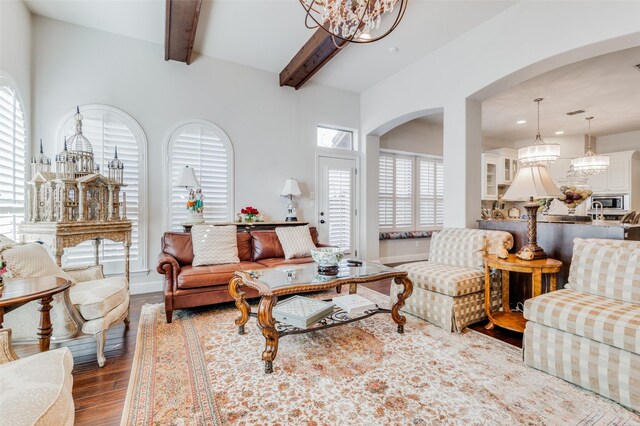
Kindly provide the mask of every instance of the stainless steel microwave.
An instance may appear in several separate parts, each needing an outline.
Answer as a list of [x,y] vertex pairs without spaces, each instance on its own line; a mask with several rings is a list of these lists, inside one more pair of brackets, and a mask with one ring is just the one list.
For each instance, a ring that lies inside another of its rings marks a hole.
[[614,194],[612,195],[594,195],[591,197],[592,201],[592,209],[596,208],[595,207],[595,203],[598,202],[602,204],[602,207],[605,212],[613,210],[618,211],[627,211],[629,208],[629,194]]

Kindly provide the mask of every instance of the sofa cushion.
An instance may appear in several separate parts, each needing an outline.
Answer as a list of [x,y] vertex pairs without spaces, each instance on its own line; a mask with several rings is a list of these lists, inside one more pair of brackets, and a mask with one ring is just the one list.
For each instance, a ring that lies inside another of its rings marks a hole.
[[[172,256],[178,261],[180,265],[190,265],[193,260],[193,253],[191,233],[179,232],[166,232],[162,239],[162,251]],[[238,256],[241,261],[251,261],[252,252],[251,243],[251,234],[247,232],[237,232],[237,238]]]
[[68,348],[62,348],[37,354],[0,365],[0,423],[8,425],[73,425],[75,413],[72,394],[73,378],[71,373],[73,368],[73,358]]
[[172,256],[182,265],[190,265],[193,260],[193,251],[191,233],[179,232],[165,232],[162,238],[162,251]]
[[612,346],[640,354],[640,305],[628,303],[570,289],[563,289],[539,296],[525,301],[524,316],[528,320]]
[[239,263],[237,241],[237,229],[235,225],[222,226],[212,225],[194,225],[191,230],[194,255],[192,266],[227,264]]
[[241,261],[235,264],[229,264],[198,266],[186,266],[182,268],[177,280],[177,285],[179,289],[185,289],[207,287],[219,285],[227,285],[233,276],[235,271],[242,270],[263,269],[264,266],[254,262]]
[[427,290],[451,296],[460,296],[478,292],[484,290],[484,271],[477,269],[452,266],[430,261],[423,261],[421,262],[415,262],[399,266],[396,268],[408,271],[408,276],[413,282],[414,286]]
[[290,259],[300,257],[307,257],[311,255],[311,250],[317,248],[312,239],[308,225],[303,226],[289,227],[280,227],[275,229],[277,235],[283,249],[286,259]]
[[575,238],[568,282],[571,287],[576,290],[617,300],[634,303],[640,303],[640,242],[632,241],[597,239],[585,239]]
[[272,229],[267,231],[251,231],[253,251],[252,255],[252,259],[254,262],[259,260],[271,258],[284,258],[284,252],[276,234]]
[[266,267],[272,267],[284,265],[293,265],[298,264],[311,263],[315,261],[310,257],[302,257],[298,258],[286,259],[284,257],[276,258],[263,259],[256,262]]
[[429,260],[435,262],[452,266],[483,269],[483,257],[485,253],[487,242],[485,232],[481,230],[446,228],[441,231],[433,234],[430,244]]
[[69,295],[71,302],[85,320],[90,320],[104,317],[109,312],[118,306],[124,303],[128,296],[127,280],[123,277],[111,277],[103,279],[81,282],[72,287],[69,291]]
[[[276,258],[285,257],[283,248],[274,230],[257,230],[250,232],[252,240],[252,260],[257,261],[263,259]],[[309,227],[309,231],[311,235],[314,245],[318,246],[318,232],[316,227]]]

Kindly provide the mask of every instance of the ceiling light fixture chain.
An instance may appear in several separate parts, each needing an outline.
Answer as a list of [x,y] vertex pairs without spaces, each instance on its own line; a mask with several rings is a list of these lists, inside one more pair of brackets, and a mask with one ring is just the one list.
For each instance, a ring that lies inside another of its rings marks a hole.
[[537,104],[537,131],[536,136],[532,145],[518,149],[518,161],[524,166],[546,165],[555,162],[560,156],[560,147],[558,144],[550,143],[545,143],[541,135],[540,128],[540,103],[545,99],[541,98],[537,98],[533,101]]
[[[298,0],[306,12],[305,21],[305,26],[310,29],[321,28],[332,36],[333,42],[337,48],[341,48],[350,43],[370,43],[384,38],[396,28],[402,19],[406,10],[408,0]],[[381,33],[372,35],[380,30],[383,15],[394,11],[396,9],[396,16],[389,28]]]

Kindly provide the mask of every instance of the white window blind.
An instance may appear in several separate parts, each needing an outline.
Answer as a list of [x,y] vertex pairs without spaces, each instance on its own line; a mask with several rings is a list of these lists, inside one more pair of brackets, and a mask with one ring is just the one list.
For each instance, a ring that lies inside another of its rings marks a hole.
[[381,152],[379,159],[379,228],[388,231],[396,230],[401,231],[428,229],[443,226],[443,199],[444,195],[443,174],[443,164],[441,158],[429,157],[422,155],[403,155],[390,152]]
[[443,226],[443,199],[444,195],[443,176],[443,165],[442,160],[418,157],[419,171],[419,199],[418,203],[419,215],[419,228],[426,228]]
[[231,143],[224,134],[214,127],[199,123],[192,123],[180,127],[170,141],[169,152],[169,182],[165,183],[170,189],[170,213],[169,224],[172,230],[182,230],[182,224],[187,220],[187,210],[185,204],[188,198],[188,191],[183,187],[175,186],[185,166],[193,167],[204,196],[204,217],[206,222],[227,222],[233,220],[232,191],[232,158]]
[[17,224],[24,220],[25,188],[26,137],[24,113],[15,90],[8,86],[2,85],[0,89],[0,233],[16,240],[17,230]]
[[379,224],[380,228],[391,229],[407,229],[411,228],[413,223],[413,177],[414,161],[413,157],[385,153],[380,155],[379,166]]
[[[140,219],[142,194],[140,189],[144,187],[143,160],[144,142],[138,140],[131,128],[109,110],[102,111],[98,108],[93,107],[87,110],[80,110],[83,117],[83,134],[92,144],[95,164],[99,165],[101,174],[107,175],[107,163],[113,159],[116,145],[118,152],[118,158],[124,163],[124,182],[127,186],[121,188],[121,202],[123,197],[122,192],[126,193],[126,209],[127,219],[132,220],[132,243],[130,249],[130,260],[134,270],[142,266],[141,238]],[[94,249],[91,241],[87,241],[73,248],[65,249],[65,264],[89,264],[94,262]],[[100,263],[120,262],[124,261],[124,249],[122,243],[103,240],[100,246]],[[69,136],[74,133],[74,124],[73,119],[69,119],[64,125],[64,135]],[[59,151],[63,150],[61,142]]]
[[329,168],[328,173],[328,221],[329,225],[328,236],[328,241],[329,245],[336,246],[344,249],[347,253],[351,252],[353,209],[353,169],[345,169]]

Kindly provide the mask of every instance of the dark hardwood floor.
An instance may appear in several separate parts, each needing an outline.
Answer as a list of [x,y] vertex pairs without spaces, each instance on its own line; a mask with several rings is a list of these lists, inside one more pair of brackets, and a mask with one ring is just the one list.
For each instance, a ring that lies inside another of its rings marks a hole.
[[[62,343],[51,343],[52,348],[67,346],[73,351],[75,365],[73,371],[74,380],[73,393],[76,411],[76,425],[88,425],[95,426],[119,424],[127,390],[135,348],[139,318],[142,306],[149,303],[163,303],[162,292],[131,296],[131,324],[128,330],[121,323],[108,331],[106,350],[107,363],[103,368],[99,368],[96,359],[96,344],[94,339],[89,337]],[[500,330],[484,330],[484,324],[472,326],[473,329],[517,346],[521,346],[521,335]],[[15,345],[18,356],[23,357],[38,352],[37,344],[32,345]],[[389,293],[390,281],[364,285],[385,294]]]

